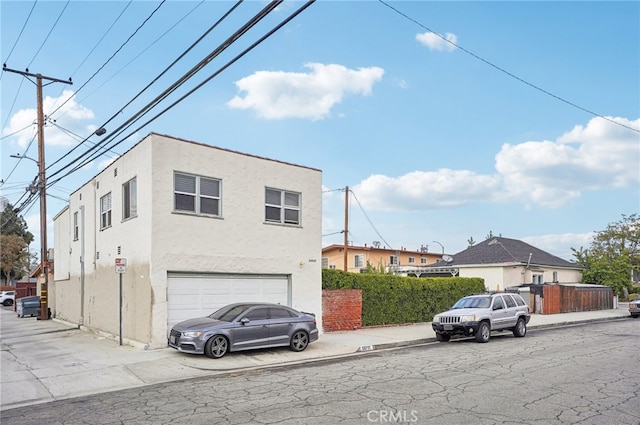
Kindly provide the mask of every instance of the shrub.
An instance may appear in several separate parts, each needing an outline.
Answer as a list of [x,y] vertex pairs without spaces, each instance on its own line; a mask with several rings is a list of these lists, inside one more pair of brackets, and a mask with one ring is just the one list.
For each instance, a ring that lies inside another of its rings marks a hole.
[[484,279],[478,278],[462,278],[458,277],[444,278],[428,278],[402,277],[389,274],[364,274],[350,273],[339,270],[323,269],[322,289],[362,289],[362,326],[369,326],[407,323],[428,322],[432,321],[434,315],[448,309],[460,298],[464,296],[485,291]]

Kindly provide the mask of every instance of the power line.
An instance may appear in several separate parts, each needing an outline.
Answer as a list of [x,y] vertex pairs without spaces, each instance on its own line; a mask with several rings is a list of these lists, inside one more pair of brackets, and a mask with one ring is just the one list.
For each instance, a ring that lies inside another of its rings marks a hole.
[[125,41],[98,69],[94,74],[67,99],[57,108],[49,114],[50,116],[54,114],[68,102],[94,78],[124,47],[137,33],[151,18],[159,9],[165,2],[167,0],[162,0],[160,3],[151,13]]
[[[284,0],[274,0],[239,29],[235,33],[219,46],[214,51],[188,72],[169,88],[140,111],[132,118],[115,130],[118,134],[113,135],[112,140],[119,136],[129,127],[145,115],[163,99],[190,78],[214,58],[232,44],[258,22],[277,7]],[[117,142],[113,143],[110,147],[115,147],[159,117],[181,102],[223,71],[280,29],[300,13],[316,1],[310,0],[302,6],[279,24],[207,78],[173,103]],[[101,155],[101,151],[98,151],[58,179],[51,184],[53,184],[77,170]],[[78,158],[71,163],[50,175],[54,176],[70,166],[80,158]],[[83,156],[91,152],[87,151]]]
[[37,0],[35,0],[27,17],[9,53],[7,57],[3,62],[3,63],[7,63],[8,62],[10,58],[26,27],[34,10],[37,3]]
[[67,0],[64,7],[63,8],[58,17],[49,31],[49,32],[36,52],[31,60],[27,66],[27,70],[39,54],[41,50],[46,43],[49,37],[57,25],[60,19],[61,18],[70,2],[70,0]]
[[351,189],[350,192],[351,193],[358,204],[365,217],[375,232],[382,240],[386,245],[387,246],[391,248],[391,246],[384,238],[379,232],[371,220],[362,206],[355,193]]
[[499,66],[487,60],[459,45],[424,25],[415,19],[410,17],[389,4],[383,0],[377,0],[382,4],[408,20],[414,23],[424,29],[437,36],[443,40],[484,63],[505,74],[545,94],[573,107],[589,114],[630,130],[640,133],[640,129],[632,127],[609,118],[585,108],[565,99],[521,78]]

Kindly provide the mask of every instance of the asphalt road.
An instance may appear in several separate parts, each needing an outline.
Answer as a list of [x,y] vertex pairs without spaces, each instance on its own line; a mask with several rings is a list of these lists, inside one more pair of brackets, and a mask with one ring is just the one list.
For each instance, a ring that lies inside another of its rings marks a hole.
[[629,319],[576,326],[530,331],[524,339],[496,333],[488,344],[480,344],[468,339],[364,354],[357,357],[298,366],[260,370],[239,374],[176,382],[2,411],[0,419],[3,425],[56,424],[280,424],[286,425],[415,423],[444,425],[525,424],[640,425],[640,388],[638,374],[640,355],[638,348],[640,321]]

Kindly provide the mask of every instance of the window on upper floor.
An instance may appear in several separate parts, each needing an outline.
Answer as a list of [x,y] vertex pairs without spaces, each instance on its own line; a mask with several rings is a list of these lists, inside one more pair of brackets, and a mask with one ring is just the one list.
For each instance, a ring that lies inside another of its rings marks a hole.
[[74,212],[73,219],[73,240],[75,241],[79,239],[79,231],[78,212]]
[[111,226],[111,210],[112,206],[111,197],[111,193],[109,193],[100,198],[100,230],[107,228]]
[[427,258],[421,258],[420,260],[421,264],[427,264]]
[[362,268],[364,265],[364,255],[360,254],[356,254],[354,257],[354,267],[357,268]]
[[327,257],[322,257],[322,268],[325,269],[329,268],[329,258]]
[[393,255],[389,257],[391,258],[390,259],[389,264],[392,265],[398,265],[398,256]]
[[558,273],[557,271],[553,271],[553,282],[556,283],[558,282]]
[[300,219],[301,211],[300,202],[301,194],[294,192],[270,188],[266,188],[265,195],[265,221],[271,223],[276,223],[292,225],[300,225],[301,221]]
[[408,263],[410,264],[414,264],[415,262],[415,257],[409,257],[408,259]]
[[137,180],[134,176],[134,178],[130,180],[123,184],[122,190],[123,198],[123,221],[137,216]]
[[221,180],[218,179],[180,173],[174,173],[174,210],[181,212],[189,212],[197,214],[217,216],[221,216]]

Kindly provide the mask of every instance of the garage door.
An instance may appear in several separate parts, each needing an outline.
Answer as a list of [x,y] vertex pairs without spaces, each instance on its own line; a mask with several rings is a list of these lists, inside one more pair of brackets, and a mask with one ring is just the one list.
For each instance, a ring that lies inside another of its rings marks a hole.
[[223,306],[231,303],[248,301],[259,302],[269,302],[290,305],[289,277],[285,275],[257,275],[203,274],[169,273],[167,289],[168,309],[168,332],[175,323],[192,318],[207,316]]

